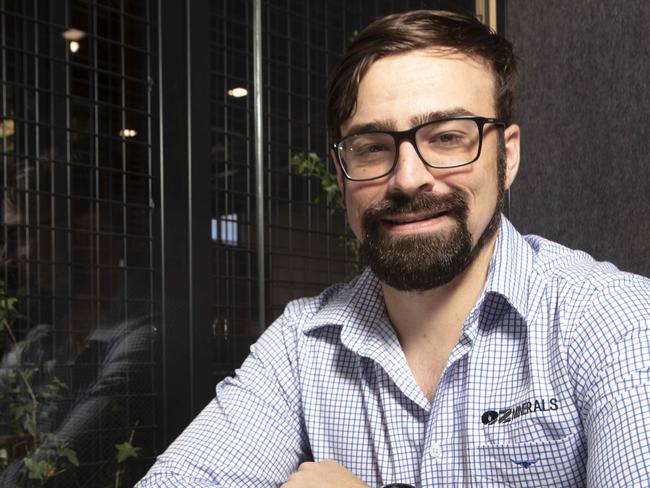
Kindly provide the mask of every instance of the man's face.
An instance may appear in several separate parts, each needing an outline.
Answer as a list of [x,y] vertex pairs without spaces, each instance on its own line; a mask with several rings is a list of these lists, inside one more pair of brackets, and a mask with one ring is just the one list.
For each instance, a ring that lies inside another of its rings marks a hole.
[[[430,289],[448,282],[461,273],[493,237],[497,225],[500,195],[514,181],[519,159],[519,128],[513,124],[505,130],[504,143],[498,152],[499,128],[488,123],[485,128],[480,158],[472,164],[456,168],[440,169],[425,166],[410,143],[404,140],[400,145],[397,165],[392,173],[378,180],[358,182],[344,180],[337,164],[339,184],[344,192],[349,222],[354,233],[363,243],[362,249],[380,279],[395,288],[405,290]],[[382,58],[373,64],[360,83],[355,112],[341,127],[342,136],[354,134],[372,127],[376,130],[405,130],[424,122],[449,114],[495,117],[494,76],[487,65],[459,53],[435,50],[420,50]],[[501,177],[498,170],[499,152],[502,166]]]

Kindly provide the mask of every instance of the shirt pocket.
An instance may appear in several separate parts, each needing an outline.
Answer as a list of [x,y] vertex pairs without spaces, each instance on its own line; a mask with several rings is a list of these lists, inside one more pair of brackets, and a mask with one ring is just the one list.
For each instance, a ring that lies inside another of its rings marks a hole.
[[577,487],[585,485],[586,473],[586,453],[582,434],[578,432],[558,440],[546,442],[479,446],[472,449],[470,456],[470,475],[472,487]]

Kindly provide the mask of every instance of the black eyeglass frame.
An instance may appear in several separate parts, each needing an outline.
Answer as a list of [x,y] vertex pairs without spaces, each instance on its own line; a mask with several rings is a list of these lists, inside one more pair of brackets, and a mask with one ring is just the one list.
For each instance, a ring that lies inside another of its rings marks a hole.
[[[350,138],[359,136],[361,134],[351,134],[332,144],[331,148],[336,155],[336,159],[342,171],[345,178],[351,181],[370,181],[382,178],[393,172],[397,164],[399,157],[399,146],[403,140],[408,140],[414,148],[419,157],[424,164],[429,167],[439,169],[445,169],[461,167],[471,164],[480,158],[482,148],[484,128],[485,124],[493,124],[505,128],[507,124],[499,119],[476,116],[461,116],[449,117],[430,121],[403,131],[371,131],[363,132],[363,134],[387,134],[393,137],[395,144],[395,157],[391,166],[386,172],[381,175],[368,178],[352,178],[347,172],[342,160],[340,153],[340,145],[346,140]],[[479,132],[479,144],[476,157],[470,161],[457,164],[441,166],[428,163],[423,157],[420,152],[417,144],[415,135],[418,130],[433,123],[445,122],[452,120],[473,120],[477,125]]]

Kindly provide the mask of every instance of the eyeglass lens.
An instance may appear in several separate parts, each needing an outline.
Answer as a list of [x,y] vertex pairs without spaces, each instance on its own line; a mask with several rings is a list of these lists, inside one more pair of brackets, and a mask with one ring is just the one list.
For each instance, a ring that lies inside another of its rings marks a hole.
[[[442,167],[458,166],[474,160],[478,155],[480,143],[480,131],[477,123],[471,119],[459,119],[434,122],[420,127],[415,134],[417,149],[422,159],[431,166]],[[339,154],[348,176],[354,179],[369,179],[384,175],[390,171],[395,161],[397,150],[395,139],[390,133],[375,132],[371,133],[354,135],[343,140],[339,145]]]

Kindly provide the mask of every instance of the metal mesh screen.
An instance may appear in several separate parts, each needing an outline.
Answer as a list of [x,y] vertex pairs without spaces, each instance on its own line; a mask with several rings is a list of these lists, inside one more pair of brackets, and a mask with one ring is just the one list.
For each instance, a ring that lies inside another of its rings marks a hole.
[[0,273],[5,305],[8,298],[16,298],[16,311],[3,315],[0,391],[0,453],[3,457],[0,475],[1,486],[40,486],[38,479],[29,481],[29,474],[39,473],[52,486],[115,486],[115,475],[122,484],[131,486],[139,472],[137,459],[118,464],[115,444],[131,441],[134,446],[153,445],[155,433],[153,330],[154,318],[154,235],[152,223],[152,65],[154,32],[152,2],[145,0],[82,1],[2,0],[0,6],[1,58],[2,75],[0,101],[2,118],[0,148],[2,157],[0,230],[2,249]]

